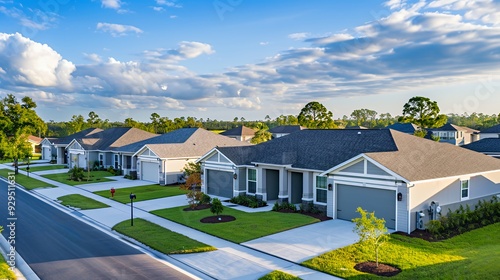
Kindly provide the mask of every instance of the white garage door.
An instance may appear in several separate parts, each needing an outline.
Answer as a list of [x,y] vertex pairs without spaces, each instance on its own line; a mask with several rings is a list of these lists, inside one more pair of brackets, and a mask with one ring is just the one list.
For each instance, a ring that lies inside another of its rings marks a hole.
[[51,160],[51,148],[49,147],[43,147],[42,155],[42,159],[47,160]]
[[78,167],[86,169],[87,165],[86,164],[86,158],[84,154],[79,154],[78,157]]
[[154,183],[159,183],[159,166],[157,162],[141,162],[141,179],[147,181],[156,182]]
[[395,191],[389,190],[355,186],[339,184],[337,186],[337,219],[350,220],[361,216],[356,211],[357,207],[360,207],[369,212],[375,212],[375,216],[378,218],[384,218],[386,222],[386,228],[395,229],[396,205],[396,198]]

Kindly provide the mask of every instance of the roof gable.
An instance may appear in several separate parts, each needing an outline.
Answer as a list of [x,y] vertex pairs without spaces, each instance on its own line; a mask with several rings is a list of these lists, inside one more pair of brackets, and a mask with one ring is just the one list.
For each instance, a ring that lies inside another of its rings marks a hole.
[[255,131],[252,129],[244,126],[240,126],[229,130],[227,130],[219,134],[226,136],[253,136],[255,135]]

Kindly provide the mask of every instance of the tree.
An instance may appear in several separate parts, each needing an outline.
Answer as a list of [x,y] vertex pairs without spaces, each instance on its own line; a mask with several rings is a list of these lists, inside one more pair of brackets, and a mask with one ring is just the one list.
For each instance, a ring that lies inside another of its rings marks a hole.
[[[439,127],[443,125],[447,122],[447,116],[443,114],[439,114],[440,110],[438,105],[436,101],[431,101],[429,98],[417,96],[412,98],[403,106],[403,116],[400,117],[398,121],[408,123],[413,123],[419,126],[421,130],[425,132],[426,129]],[[421,133],[422,134],[425,136],[425,133]]]
[[87,122],[88,127],[96,128],[101,127],[103,121],[99,117],[94,111],[90,111],[92,112],[89,112]]
[[372,128],[376,125],[376,117],[378,113],[376,111],[368,109],[356,109],[358,110],[354,110],[351,114],[351,117],[356,125],[359,126],[364,126]]
[[18,102],[15,96],[10,94],[0,101],[0,157],[3,159],[13,159],[15,164],[15,173],[18,174],[18,160],[26,158],[31,156],[31,146],[27,140],[30,134],[40,135],[45,133],[47,126],[34,110],[37,105],[30,97],[22,97],[22,103]]
[[85,129],[86,128],[86,124],[83,116],[81,115],[73,115],[71,120],[67,123],[68,129],[68,135],[71,134],[73,134],[80,131]]
[[333,119],[333,112],[329,111],[319,102],[314,101],[307,103],[298,116],[298,121],[300,125],[305,126],[309,128],[334,128],[335,126]]
[[266,124],[260,122],[256,122],[253,126],[253,128],[257,130],[254,136],[250,141],[253,144],[257,144],[271,140],[272,136],[272,135],[268,130],[268,128]]
[[379,264],[379,249],[382,244],[386,242],[388,238],[387,234],[386,234],[388,230],[385,226],[385,221],[382,217],[381,219],[375,217],[375,212],[368,212],[360,207],[358,207],[356,211],[361,215],[361,217],[352,219],[355,224],[353,231],[357,233],[359,237],[360,244],[368,246],[372,248],[375,251],[376,261],[377,268]]
[[221,202],[218,198],[213,198],[212,200],[212,204],[210,210],[213,214],[217,216],[221,213],[223,212],[223,206]]

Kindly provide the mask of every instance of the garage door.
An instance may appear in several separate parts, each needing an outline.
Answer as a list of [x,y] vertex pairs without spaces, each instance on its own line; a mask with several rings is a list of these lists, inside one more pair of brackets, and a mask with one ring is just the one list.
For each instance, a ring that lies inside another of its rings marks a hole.
[[356,210],[358,206],[369,212],[375,212],[375,216],[378,218],[384,218],[386,222],[386,228],[395,229],[395,218],[396,206],[395,191],[362,187],[338,184],[337,187],[337,218],[350,221],[354,218],[360,217]]
[[159,183],[159,170],[158,163],[156,162],[141,162],[141,179],[145,181],[150,181],[155,183]]
[[42,159],[47,160],[51,160],[51,148],[49,147],[43,147],[42,152]]
[[207,170],[207,192],[209,195],[213,195],[230,198],[233,197],[233,173],[224,171],[214,170]]

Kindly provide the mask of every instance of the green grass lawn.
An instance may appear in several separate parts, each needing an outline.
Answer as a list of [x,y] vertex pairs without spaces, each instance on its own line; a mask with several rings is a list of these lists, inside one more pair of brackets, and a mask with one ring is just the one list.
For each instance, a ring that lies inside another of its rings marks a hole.
[[[38,166],[34,165],[30,165],[30,172],[35,172],[40,171],[51,170],[62,169],[67,168],[66,165],[59,165],[53,164],[55,165]],[[19,169],[26,171],[27,166],[23,166],[23,167]]]
[[[179,185],[169,186],[161,186],[157,184],[149,185],[141,186],[126,188],[116,189],[114,197],[114,200],[123,203],[127,203],[131,201],[129,197],[130,193],[134,193],[137,197],[135,201],[142,201],[160,198],[173,196],[186,194],[188,191],[179,189]],[[96,194],[108,198],[112,197],[111,196],[110,190],[106,190],[102,191],[93,192]]]
[[258,279],[261,280],[300,280],[301,278],[295,276],[278,270],[276,270]]
[[109,207],[109,205],[103,203],[87,197],[77,194],[73,194],[69,195],[63,196],[56,198],[60,200],[62,205],[69,205],[73,207],[79,208],[83,210],[94,209]]
[[[25,175],[21,174],[17,174],[16,176],[15,174],[15,182],[23,186],[27,189],[31,190],[32,189],[44,187],[56,187],[52,185],[32,178],[31,177],[29,178]],[[0,176],[7,178],[8,177],[8,173],[11,172],[13,173],[14,171],[6,169],[0,169]]]
[[225,223],[213,224],[201,223],[200,219],[213,215],[208,209],[193,211],[183,211],[187,206],[172,208],[152,211],[151,213],[173,221],[199,230],[207,233],[236,243],[240,243],[286,230],[317,222],[320,220],[308,216],[296,213],[263,212],[257,213],[248,213],[225,207],[221,215],[231,215],[235,217],[235,221]]
[[[429,242],[419,239],[392,234],[389,241],[380,248],[380,262],[387,263],[400,268],[402,272],[390,279],[479,279],[483,280],[492,279],[499,279],[500,273],[500,222],[468,232],[450,239],[438,242]],[[326,253],[303,263],[305,266],[347,279],[368,279],[385,278],[375,276],[357,271],[353,268],[355,264],[365,261],[374,260],[372,250],[365,250],[358,243]]]
[[197,241],[183,235],[173,232],[158,225],[142,219],[138,218],[134,220],[134,226],[130,226],[130,220],[124,221],[114,226],[113,229],[123,234],[133,238],[142,243],[156,250],[166,254],[181,254],[212,251],[217,249],[216,248]]
[[114,175],[107,171],[91,171],[90,174],[90,178],[91,179],[87,180],[87,172],[84,172],[84,179],[81,181],[77,181],[69,180],[69,176],[67,173],[53,174],[43,175],[43,177],[69,185],[73,185],[72,186],[85,184],[94,183],[113,181],[115,180],[110,179],[104,177],[107,177],[114,176]]

